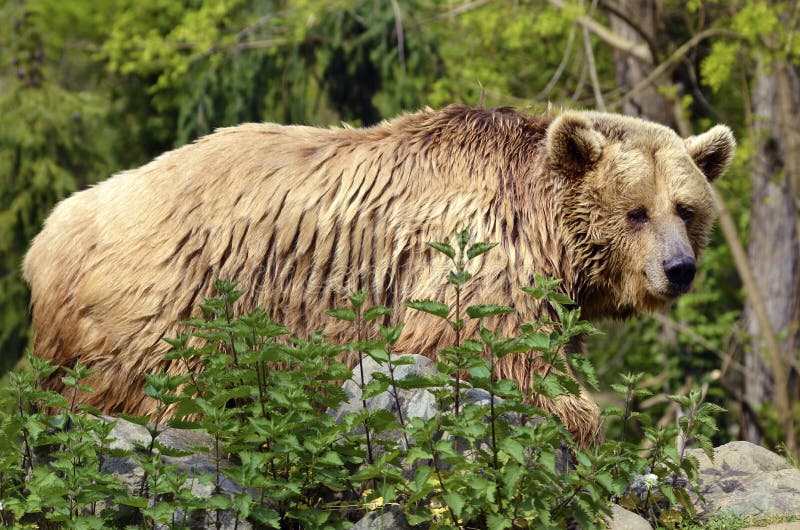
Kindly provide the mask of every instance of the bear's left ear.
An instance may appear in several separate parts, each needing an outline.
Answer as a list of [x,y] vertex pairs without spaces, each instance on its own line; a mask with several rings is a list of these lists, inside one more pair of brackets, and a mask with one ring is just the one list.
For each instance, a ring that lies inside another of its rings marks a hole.
[[726,172],[734,157],[736,145],[734,136],[730,128],[724,125],[716,125],[705,133],[685,139],[685,145],[691,157],[710,182],[715,180]]
[[577,177],[593,167],[600,157],[602,152],[601,136],[592,129],[590,122],[586,117],[574,112],[565,112],[551,123],[547,130],[545,143],[548,163],[552,167],[568,176]]

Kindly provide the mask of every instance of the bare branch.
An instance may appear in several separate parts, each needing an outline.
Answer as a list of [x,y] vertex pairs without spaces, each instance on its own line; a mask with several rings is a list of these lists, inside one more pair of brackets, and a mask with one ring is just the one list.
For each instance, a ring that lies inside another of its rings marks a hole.
[[547,97],[557,83],[566,67],[570,56],[575,36],[575,25],[573,25],[570,30],[567,44],[562,59],[553,75],[546,85],[533,99],[538,100]]
[[487,4],[492,0],[472,0],[474,1],[467,2],[450,10],[435,17],[434,16],[434,20],[458,16],[464,13],[482,6]]
[[571,99],[572,103],[577,102],[583,90],[587,74],[588,69],[585,60],[581,68],[581,72],[574,92]]
[[404,32],[402,22],[402,14],[397,0],[392,0],[391,2],[394,14],[398,48],[399,60],[403,72],[407,71],[406,70],[404,43]]
[[586,56],[588,69],[592,83],[596,106],[600,111],[606,111],[606,108],[599,82],[595,61],[588,29],[584,26],[582,29],[584,45],[584,49]]
[[758,325],[760,334],[766,348],[766,356],[771,368],[774,384],[775,405],[785,430],[787,447],[794,451],[796,445],[794,440],[792,412],[790,408],[791,402],[788,386],[788,367],[782,358],[780,344],[771,323],[766,304],[752,271],[745,250],[738,237],[735,224],[722,198],[716,190],[712,190],[715,204],[720,217],[720,225],[730,248],[734,261],[751,303]]
[[681,60],[690,51],[702,41],[713,36],[721,35],[734,36],[738,36],[728,31],[715,28],[710,28],[695,35],[677,49],[666,59],[657,66],[641,81],[633,87],[618,100],[609,106],[613,109],[618,109],[634,97],[641,91],[653,83],[661,76]]
[[[647,63],[653,63],[653,58],[648,47],[644,44],[636,43],[624,38],[588,16],[582,15],[575,18],[575,22],[583,27],[611,46],[629,54]],[[551,5],[559,9],[564,10],[567,4],[564,0],[547,0]]]
[[735,223],[723,199],[716,190],[712,189],[715,207],[719,215],[719,223],[724,236],[730,248],[733,259],[740,277],[745,287],[745,290],[751,298],[754,311],[756,317],[769,353],[774,362],[776,354],[780,360],[780,346],[774,331],[766,308],[766,304],[756,281],[748,260],[747,254],[739,238]]

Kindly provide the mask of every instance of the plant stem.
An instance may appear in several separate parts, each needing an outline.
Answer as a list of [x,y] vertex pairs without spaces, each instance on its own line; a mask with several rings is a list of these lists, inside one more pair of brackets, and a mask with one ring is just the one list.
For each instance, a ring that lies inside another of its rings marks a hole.
[[[496,432],[496,423],[495,400],[494,384],[495,354],[493,348],[491,351],[491,357],[490,382],[489,386],[490,400],[490,414],[491,436],[491,441],[493,456],[492,464],[496,479],[499,471],[498,450]],[[499,512],[503,513],[503,504],[501,492],[499,488],[497,494]]]
[[[368,410],[366,399],[363,397],[366,384],[363,363],[363,351],[360,344],[363,342],[364,325],[361,313],[361,307],[355,309],[356,317],[355,321],[356,331],[356,337],[358,345],[358,362],[360,377],[360,387],[362,398],[362,409],[366,411]],[[366,417],[363,423],[365,430],[365,435],[367,447],[367,460],[368,464],[374,463],[373,450],[372,446],[368,419]]]
[[[456,296],[455,329],[455,342],[457,367],[455,374],[455,385],[454,383],[455,392],[454,411],[456,416],[459,416],[460,404],[460,370],[462,362],[461,355],[458,351],[461,344],[461,327],[462,327],[460,311],[461,307],[461,285],[456,284],[455,287]],[[457,266],[458,275],[464,272],[463,255]]]
[[620,441],[624,442],[626,438],[626,434],[629,418],[632,399],[632,385],[629,385],[627,389],[625,400],[625,412],[623,416],[623,423],[622,425]]
[[185,357],[181,357],[181,359],[187,372],[189,375],[198,397],[202,395],[199,385],[197,375],[192,370],[189,364],[187,359]]
[[25,449],[25,458],[22,466],[23,470],[26,466],[25,459],[27,459],[27,462],[32,470],[33,462],[32,450],[29,441],[29,434],[28,430],[25,426],[25,413],[23,405],[23,395],[21,387],[18,391],[18,407],[20,415],[20,419],[23,425],[22,430],[23,438]]
[[[433,464],[435,473],[441,490],[443,494],[447,493],[447,489],[442,478],[438,463],[437,453],[432,440],[430,440],[429,443],[431,450]],[[451,507],[447,504],[448,511],[450,515],[452,521],[455,526],[459,527],[457,518]]]
[[[220,464],[219,433],[219,429],[215,429],[214,442],[215,468],[215,480],[214,493],[219,494],[221,490],[220,479]],[[221,513],[221,509],[217,508],[215,512],[215,526],[218,530],[222,527]]]
[[227,328],[228,334],[230,341],[231,352],[234,359],[234,364],[237,368],[239,365],[238,360],[238,356],[235,347],[235,341],[231,327],[232,322],[231,319],[232,309],[226,297],[225,304],[225,315],[227,323]]
[[388,365],[390,379],[392,387],[392,392],[397,408],[398,419],[402,430],[403,437],[405,444],[405,450],[408,451],[410,445],[405,428],[406,427],[402,412],[402,407],[400,402],[398,389],[394,373],[394,366],[391,357],[391,346],[387,344],[386,348],[388,359],[387,363]]

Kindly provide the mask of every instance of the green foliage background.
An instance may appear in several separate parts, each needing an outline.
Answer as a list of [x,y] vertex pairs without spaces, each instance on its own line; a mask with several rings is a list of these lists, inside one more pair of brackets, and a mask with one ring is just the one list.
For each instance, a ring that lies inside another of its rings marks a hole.
[[[588,108],[594,103],[584,61],[580,59],[581,32],[573,21],[590,7],[578,2],[559,10],[546,1],[502,0],[469,3],[432,0],[292,0],[106,0],[102,6],[79,0],[1,0],[0,5],[0,199],[0,374],[20,360],[30,338],[26,289],[19,270],[26,248],[56,201],[119,170],[139,165],[164,151],[190,141],[219,127],[247,121],[368,125],[407,110],[459,102],[475,105],[512,105],[535,113],[549,104]],[[723,0],[686,3],[668,0],[663,5],[665,25],[656,54],[665,58],[700,29],[712,29],[712,35],[697,46],[673,75],[688,83],[681,102],[686,117],[698,130],[720,121],[734,126],[741,145],[734,168],[718,186],[731,206],[742,233],[746,233],[748,192],[747,165],[752,149],[744,108],[755,55],[772,48],[795,60],[800,43],[779,21],[792,6],[747,0]],[[630,324],[607,324],[607,334],[590,342],[590,351],[603,377],[625,370],[661,374],[658,390],[680,387],[688,373],[696,381],[713,383],[720,356],[742,341],[737,327],[744,297],[729,253],[718,235],[704,259],[698,289],[681,301],[670,318],[684,327],[672,328],[657,320],[642,319]],[[616,84],[613,49],[592,36],[593,51],[601,89],[613,95]],[[710,392],[724,405],[725,395],[712,384]],[[607,23],[599,11],[592,16]],[[771,48],[763,42],[778,39]]]

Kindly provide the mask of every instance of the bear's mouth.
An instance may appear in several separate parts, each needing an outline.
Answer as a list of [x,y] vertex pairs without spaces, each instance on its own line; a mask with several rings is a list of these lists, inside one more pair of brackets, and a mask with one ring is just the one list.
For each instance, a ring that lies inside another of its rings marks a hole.
[[682,295],[687,293],[691,288],[691,284],[686,284],[680,285],[670,284],[665,295],[666,296],[672,299],[678,298]]
[[668,282],[665,277],[663,282],[654,283],[646,270],[642,272],[648,286],[648,290],[651,295],[665,302],[670,302],[687,293],[690,290],[692,283],[682,284]]

